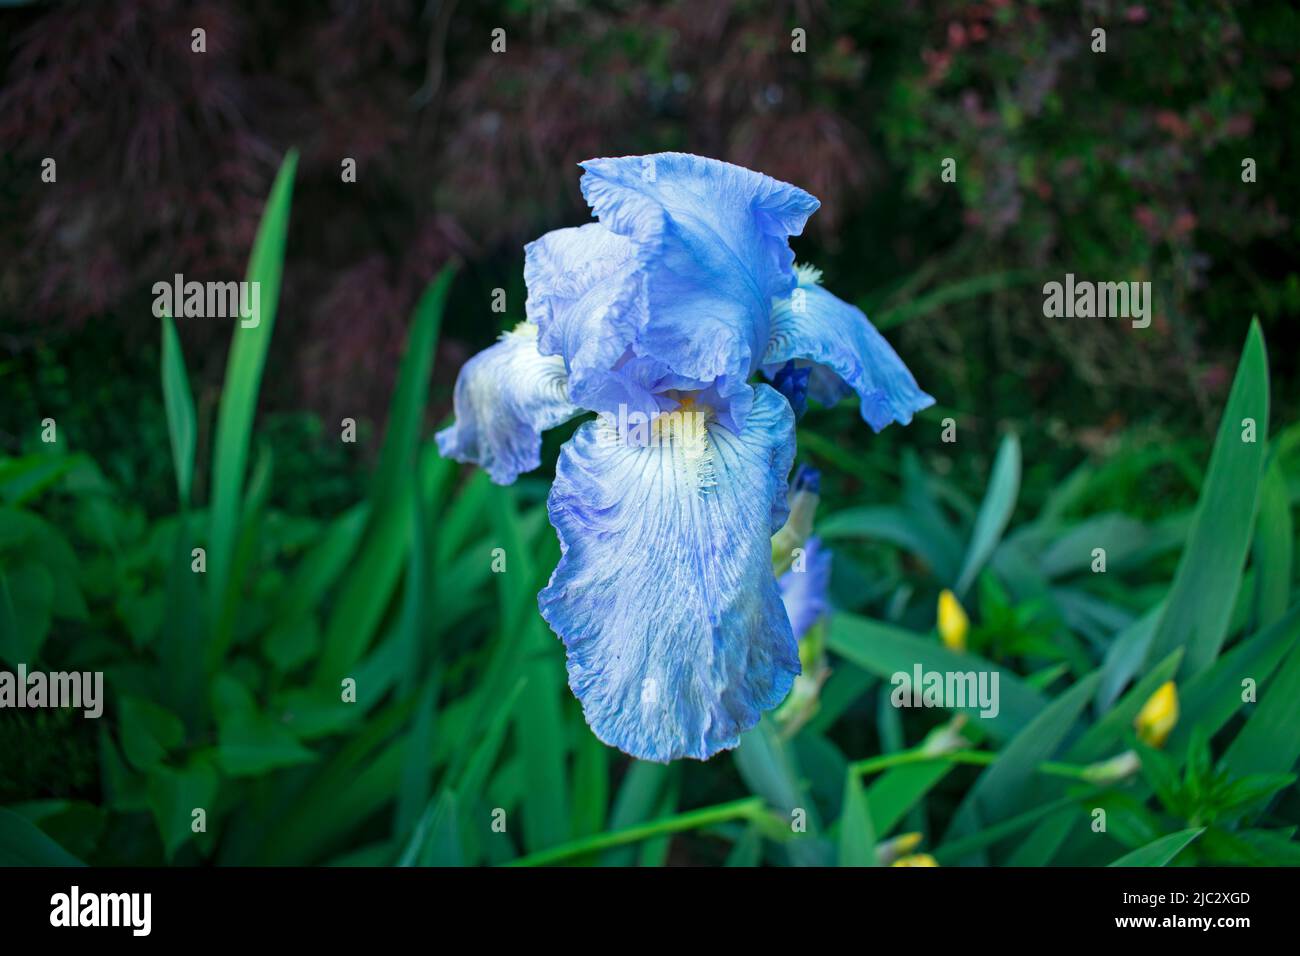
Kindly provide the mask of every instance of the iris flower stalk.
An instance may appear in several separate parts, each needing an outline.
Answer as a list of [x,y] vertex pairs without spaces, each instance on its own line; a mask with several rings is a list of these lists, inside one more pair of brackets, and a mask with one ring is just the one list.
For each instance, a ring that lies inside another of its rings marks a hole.
[[771,538],[787,521],[787,480],[795,455],[795,417],[808,398],[828,406],[856,392],[862,417],[876,432],[933,403],[861,311],[824,290],[817,269],[796,266],[790,244],[820,203],[802,189],[733,164],[681,153],[584,161],[580,188],[598,221],[550,232],[525,247],[526,319],[464,365],[454,389],[455,423],[436,436],[444,457],[480,464],[501,485],[540,465],[541,432],[586,412],[596,412],[561,449],[547,505],[563,555],[539,598],[539,611],[566,647],[569,684],[598,739],[637,758],[663,762],[685,757],[704,759],[738,744],[741,734],[786,697],[801,669],[798,648],[774,573]]

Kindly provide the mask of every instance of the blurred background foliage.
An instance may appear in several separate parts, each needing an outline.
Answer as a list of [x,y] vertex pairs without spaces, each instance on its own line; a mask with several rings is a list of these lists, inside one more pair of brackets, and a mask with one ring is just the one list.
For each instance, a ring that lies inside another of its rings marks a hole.
[[[1292,522],[1300,488],[1295,319],[1299,308],[1294,59],[1300,16],[1289,4],[1167,3],[182,3],[20,5],[0,12],[0,502],[0,662],[107,671],[108,711],[100,722],[56,712],[0,711],[0,856],[113,863],[538,862],[888,862],[919,834],[941,863],[1109,863],[1132,851],[1153,862],[1293,863],[1300,696]],[[909,427],[871,436],[848,403],[804,419],[799,454],[824,472],[818,531],[835,551],[829,678],[802,727],[766,721],[732,758],[666,767],[631,762],[594,741],[564,683],[562,649],[536,613],[535,596],[559,555],[542,507],[556,450],[572,428],[548,436],[543,468],[508,490],[439,459],[427,437],[446,414],[458,365],[523,314],[522,244],[548,229],[585,222],[577,160],[677,148],[731,160],[804,186],[824,202],[795,252],[826,270],[828,287],[865,307],[939,403]],[[153,281],[279,275],[280,308],[240,352],[226,322],[185,319],[162,331],[150,311]],[[953,727],[950,714],[888,707],[888,674],[916,663],[1002,669],[1004,719]],[[1099,280],[1151,280],[1153,324],[1042,317],[1042,283],[1069,273]],[[1169,678],[1180,687],[1181,720],[1159,753],[1129,738],[1138,709]],[[941,589],[953,589],[973,621],[962,664],[934,632]],[[1095,763],[1140,748],[1141,770],[1098,782]],[[1241,674],[1280,690],[1256,706],[1240,703]],[[1093,834],[1083,808],[1107,807],[1111,829]],[[1243,409],[1259,420],[1259,444],[1239,441]],[[208,807],[208,832],[191,833],[189,807]],[[807,812],[807,839],[792,840],[790,812]],[[208,549],[205,576],[190,573],[192,546]],[[339,441],[341,418],[359,421],[356,444]],[[357,680],[357,703],[339,701],[341,677]],[[189,51],[193,27],[207,29],[207,54]],[[495,547],[507,549],[509,573],[490,574]],[[1107,53],[1090,52],[1092,27],[1107,29]],[[57,158],[57,184],[39,181],[45,156]],[[342,158],[357,159],[357,183],[340,182]],[[957,183],[939,181],[943,158],[957,159]],[[1098,545],[1110,556],[1106,575],[1088,567]],[[789,51],[793,29],[807,30],[807,54]],[[42,419],[56,419],[59,442],[41,442]],[[1257,160],[1258,182],[1242,183],[1242,158]],[[504,835],[486,824],[494,807],[510,822]]]

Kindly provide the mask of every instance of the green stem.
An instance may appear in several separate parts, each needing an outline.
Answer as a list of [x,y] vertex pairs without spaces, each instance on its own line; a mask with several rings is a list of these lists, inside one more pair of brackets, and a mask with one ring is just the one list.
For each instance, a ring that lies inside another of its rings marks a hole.
[[[706,827],[737,819],[754,820],[764,812],[765,804],[762,797],[755,796],[702,808],[569,842],[510,861],[509,866],[543,866],[619,846],[669,834]],[[857,761],[850,767],[858,775],[867,775],[900,766],[937,761],[968,765],[989,765],[1000,756],[994,751],[960,750],[935,754],[918,747]],[[1045,774],[1079,780],[1087,780],[1086,767],[1056,762],[1043,762],[1038,765],[1038,771]]]
[[730,802],[702,808],[609,832],[598,834],[537,852],[511,861],[509,866],[536,866],[547,865],[578,856],[667,834],[714,825],[736,819],[754,819],[763,812],[764,802],[761,797],[755,796]]
[[[990,765],[1000,756],[995,752],[970,750],[958,750],[945,753],[929,753],[922,747],[918,747],[857,761],[851,765],[852,772],[863,776],[904,765],[939,761],[967,765]],[[1088,780],[1087,768],[1079,765],[1048,761],[1039,764],[1037,770],[1042,774],[1080,780]]]

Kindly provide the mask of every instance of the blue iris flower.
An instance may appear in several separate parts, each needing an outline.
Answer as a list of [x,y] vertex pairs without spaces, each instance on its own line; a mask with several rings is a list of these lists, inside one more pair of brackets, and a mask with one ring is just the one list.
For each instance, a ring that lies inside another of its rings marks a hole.
[[638,758],[657,761],[709,757],[738,743],[740,735],[785,698],[800,668],[795,636],[773,572],[770,538],[787,519],[787,479],[795,453],[794,411],[780,392],[754,379],[760,373],[785,385],[798,368],[809,396],[826,405],[856,392],[863,419],[877,431],[893,420],[903,424],[933,402],[861,311],[823,290],[817,270],[795,267],[788,237],[798,235],[819,201],[796,187],[731,164],[678,152],[585,161],[580,187],[598,222],[548,233],[526,247],[527,319],[465,365],[454,389],[455,423],[436,436],[443,456],[482,465],[499,484],[539,465],[541,432],[585,411],[597,411],[561,450],[547,507],[563,554],[538,602],[542,615],[566,646],[569,682],[596,736]]

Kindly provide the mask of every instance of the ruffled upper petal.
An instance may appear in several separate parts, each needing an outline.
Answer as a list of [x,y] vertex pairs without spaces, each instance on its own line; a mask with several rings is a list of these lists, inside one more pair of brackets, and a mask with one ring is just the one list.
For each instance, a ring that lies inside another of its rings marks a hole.
[[537,348],[537,326],[525,321],[501,336],[499,341],[470,359],[460,370],[454,392],[455,423],[435,435],[440,453],[445,457],[482,466],[496,484],[510,484],[521,473],[535,468],[540,464],[541,432],[573,417],[581,411],[569,401],[564,363],[560,357],[542,355]]
[[800,639],[829,608],[828,595],[831,566],[831,552],[823,546],[819,538],[813,536],[806,542],[801,560],[796,560],[792,567],[777,582],[786,611],[790,620],[795,640]]
[[806,359],[826,368],[815,368],[809,382],[809,396],[828,404],[845,395],[828,376],[829,369],[861,397],[861,416],[877,432],[893,421],[908,425],[914,413],[935,403],[933,398],[919,388],[910,371],[861,310],[829,293],[817,281],[817,273],[800,267],[797,292],[773,301],[771,337],[762,361],[766,370],[772,371],[791,359]]
[[687,756],[702,759],[736,745],[742,733],[785,697],[800,669],[796,644],[771,569],[770,535],[784,524],[787,515],[786,480],[794,450],[793,416],[787,403],[770,387],[758,385],[748,418],[739,434],[686,413],[659,419],[661,442],[630,447],[605,418],[583,425],[562,451],[547,507],[561,543],[562,559],[538,599],[542,615],[566,644],[570,687],[582,703],[587,722],[600,739],[641,759],[665,761]]
[[[623,239],[621,243],[587,227],[530,251],[529,296],[537,301],[537,321],[545,308],[557,315],[555,288],[565,285],[565,277],[581,274],[584,280],[572,286],[585,292],[563,298],[578,312],[556,322],[602,338],[604,353],[582,352],[584,336],[546,332],[543,350],[562,349],[577,379],[582,376],[579,402],[595,410],[613,412],[628,390],[651,395],[666,388],[717,388],[724,401],[719,418],[740,428],[752,397],[747,378],[755,371],[768,341],[772,299],[786,295],[795,283],[788,237],[799,233],[819,202],[801,189],[732,164],[681,153],[664,153],[651,156],[597,159],[583,163],[582,191],[605,231]],[[585,258],[602,261],[601,268],[583,272],[579,265]],[[591,379],[615,379],[607,389]],[[637,366],[639,360],[649,361],[651,370]]]
[[561,356],[569,375],[570,399],[585,408],[615,412],[620,404],[649,415],[658,410],[647,384],[625,369],[638,330],[645,324],[640,252],[637,244],[595,222],[580,227],[555,230],[526,245],[524,274],[528,292],[526,307],[528,319],[539,327],[538,348],[543,354]]

